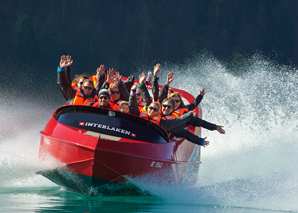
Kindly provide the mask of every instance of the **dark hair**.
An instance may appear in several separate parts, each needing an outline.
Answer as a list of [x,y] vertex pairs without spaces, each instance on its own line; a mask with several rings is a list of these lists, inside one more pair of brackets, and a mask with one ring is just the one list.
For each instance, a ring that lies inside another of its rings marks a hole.
[[175,107],[175,101],[169,98],[165,98],[162,102],[163,105],[165,102],[170,102],[173,108]]
[[93,81],[89,79],[85,79],[83,82],[83,83],[87,82],[93,85],[94,88],[94,86]]

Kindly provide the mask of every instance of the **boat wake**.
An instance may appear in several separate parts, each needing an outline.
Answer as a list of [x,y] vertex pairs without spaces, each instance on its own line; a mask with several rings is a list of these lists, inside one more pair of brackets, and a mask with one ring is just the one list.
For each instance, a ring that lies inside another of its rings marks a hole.
[[[162,69],[174,71],[175,79],[172,86],[184,89],[194,95],[198,94],[200,87],[206,87],[207,92],[201,104],[204,119],[213,123],[223,125],[226,131],[225,135],[203,130],[202,135],[210,140],[210,146],[202,149],[201,164],[199,173],[192,176],[197,179],[197,184],[171,187],[153,183],[149,179],[131,180],[133,184],[168,203],[182,203],[187,204],[266,209],[288,211],[298,211],[298,168],[297,163],[298,137],[297,133],[298,125],[298,98],[297,94],[298,76],[297,70],[292,67],[279,65],[257,54],[248,60],[247,64],[240,69],[238,74],[231,73],[225,63],[219,61],[208,55],[202,55],[194,61],[182,66],[165,65]],[[22,109],[1,106],[2,110],[1,115],[5,122],[1,124],[0,165],[0,189],[10,185],[43,187],[52,187],[53,184],[35,173],[42,168],[54,169],[60,166],[55,162],[51,162],[47,165],[41,164],[37,159],[40,137],[39,133],[55,108],[39,107],[33,107],[26,103]],[[166,74],[161,72],[160,83],[165,82]],[[8,116],[12,111],[14,116]],[[37,120],[43,121],[38,124]],[[28,181],[33,177],[33,181]]]

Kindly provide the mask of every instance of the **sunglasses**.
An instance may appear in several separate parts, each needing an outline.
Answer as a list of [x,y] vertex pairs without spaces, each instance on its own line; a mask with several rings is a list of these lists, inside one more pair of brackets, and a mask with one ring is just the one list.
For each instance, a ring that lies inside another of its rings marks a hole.
[[143,95],[140,93],[136,93],[137,96]]
[[162,105],[162,107],[170,109],[174,108],[170,105],[164,105],[166,104]]
[[120,94],[120,91],[111,91],[111,94]]
[[92,90],[94,88],[91,87],[83,86],[84,89]]
[[155,108],[151,106],[149,106],[149,109],[154,110],[156,112],[158,112],[159,109]]
[[[180,100],[174,100],[177,103],[181,102]],[[173,99],[172,99],[173,100]]]
[[108,97],[106,96],[100,96],[99,99],[108,99]]
[[79,82],[80,86],[81,85],[85,82]]

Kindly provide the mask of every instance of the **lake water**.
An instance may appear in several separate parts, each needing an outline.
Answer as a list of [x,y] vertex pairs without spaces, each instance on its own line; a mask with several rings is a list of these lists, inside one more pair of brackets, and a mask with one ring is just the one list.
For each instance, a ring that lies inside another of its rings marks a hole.
[[[246,71],[241,76],[230,74],[224,64],[211,57],[203,56],[185,66],[178,67],[167,65],[164,70],[173,70],[176,75],[172,86],[185,89],[194,95],[198,94],[200,88],[204,86],[207,91],[201,104],[203,111],[203,119],[214,123],[223,125],[226,131],[226,135],[221,135],[216,132],[203,130],[202,136],[207,136],[211,143],[208,147],[202,149],[202,162],[198,176],[197,184],[190,186],[181,186],[165,187],[153,185],[143,180],[139,180],[134,183],[144,190],[149,191],[151,195],[135,196],[106,196],[90,197],[65,191],[43,177],[36,174],[37,171],[54,168],[60,165],[56,161],[41,162],[37,158],[40,138],[39,131],[43,129],[51,114],[59,104],[50,104],[44,100],[33,102],[25,98],[17,101],[10,100],[6,95],[1,103],[0,146],[0,212],[298,212],[298,109],[298,100],[297,96],[298,74],[294,68],[278,65],[259,56],[252,57]],[[165,82],[166,73],[160,72],[160,83]],[[59,89],[55,88],[55,92],[59,93]],[[61,105],[63,100],[61,95]]]

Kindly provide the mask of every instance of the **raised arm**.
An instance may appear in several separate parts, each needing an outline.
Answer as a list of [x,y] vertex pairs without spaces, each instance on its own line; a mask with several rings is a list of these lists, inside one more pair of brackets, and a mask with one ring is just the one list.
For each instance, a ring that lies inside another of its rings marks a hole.
[[145,84],[146,78],[146,77],[145,73],[142,73],[139,77],[139,87],[144,99],[146,106],[149,106],[151,103],[152,102],[151,97]]
[[129,97],[129,109],[130,113],[135,115],[139,116],[140,112],[138,107],[137,105],[136,90],[137,86],[135,85],[134,84],[131,88],[130,94]]
[[154,101],[157,101],[159,97],[158,98],[159,94],[159,86],[158,81],[159,77],[158,79],[157,75],[160,68],[160,64],[159,63],[154,66],[153,75],[153,80],[152,89],[153,97]]
[[68,101],[74,98],[76,93],[76,89],[75,91],[71,86],[71,84],[67,81],[65,73],[65,69],[66,67],[70,67],[72,65],[73,61],[70,56],[68,56],[62,55],[60,61],[59,65],[57,69],[57,83],[60,90],[66,100]]
[[97,78],[97,82],[95,86],[95,88],[98,92],[99,91],[101,90],[106,78],[106,74],[105,71],[106,69],[104,65],[99,65],[101,66],[97,68],[97,72],[96,74]]
[[160,94],[159,95],[159,102],[162,103],[162,102],[166,97],[167,99],[168,93],[168,89],[170,84],[174,79],[174,74],[173,72],[169,72],[167,76],[166,84],[165,84],[161,90]]
[[192,110],[196,108],[200,103],[203,98],[204,94],[205,96],[206,90],[204,86],[202,89],[203,90],[199,90],[199,94],[196,98],[191,104],[187,105],[186,106],[188,110]]
[[120,99],[127,101],[129,100],[129,93],[125,85],[122,80],[122,76],[119,74],[121,73],[116,71],[115,74],[116,74],[115,76],[117,81],[119,85],[120,97]]

